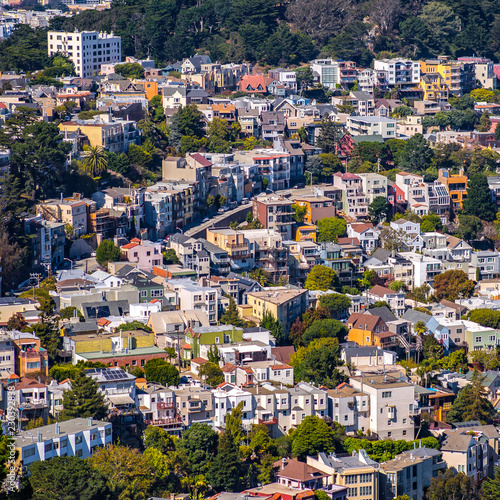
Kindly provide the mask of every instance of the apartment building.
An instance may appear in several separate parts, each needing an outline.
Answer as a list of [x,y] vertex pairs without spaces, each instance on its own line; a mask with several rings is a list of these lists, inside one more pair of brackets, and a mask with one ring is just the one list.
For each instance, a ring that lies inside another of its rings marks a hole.
[[238,231],[231,229],[207,229],[207,241],[217,246],[227,253],[231,271],[238,272],[252,269],[255,265],[255,249],[250,250],[251,246],[243,231]]
[[225,429],[225,418],[228,412],[242,403],[242,426],[249,429],[254,420],[254,412],[253,397],[251,393],[236,386],[228,383],[220,384],[213,392],[214,404],[214,424],[216,428]]
[[342,201],[343,211],[345,215],[354,219],[354,220],[359,219],[366,218],[368,214],[368,200],[363,190],[363,183],[360,176],[350,173],[346,173],[336,172],[333,176],[333,186],[342,190]]
[[387,375],[369,375],[371,376],[351,377],[350,382],[353,388],[370,395],[370,418],[369,431],[380,439],[399,439],[412,440],[414,436],[415,395],[414,386],[403,380]]
[[345,382],[334,389],[328,390],[328,415],[336,422],[345,427],[347,433],[354,434],[361,430],[364,434],[369,427],[370,408],[369,406],[370,400],[369,395],[358,390]]
[[386,72],[387,78],[387,82],[390,87],[398,86],[401,88],[413,87],[418,85],[420,81],[420,62],[407,59],[398,58],[400,59],[383,59],[374,61],[374,70]]
[[49,57],[59,53],[64,55],[70,59],[74,64],[77,75],[84,78],[99,74],[102,64],[116,63],[121,61],[121,37],[114,35],[112,31],[110,34],[96,31],[69,32],[53,31],[48,31],[47,36]]
[[211,326],[188,327],[185,332],[185,344],[183,348],[185,352],[189,351],[190,358],[186,359],[192,359],[202,356],[202,351],[206,352],[206,349],[223,344],[243,341],[243,329],[235,327],[231,325],[221,325],[217,326],[209,325]]
[[490,279],[498,277],[500,270],[500,254],[496,251],[486,250],[476,252],[471,252],[471,264],[479,270],[481,280],[482,279]]
[[181,309],[192,309],[204,311],[208,316],[210,324],[216,324],[218,317],[218,310],[217,306],[218,298],[218,294],[217,290],[211,288],[198,285],[189,279],[174,279],[166,281],[166,288],[176,292]]
[[378,285],[376,285],[367,292],[367,296],[375,302],[384,301],[388,303],[391,309],[396,316],[401,317],[404,313],[406,308],[405,303],[405,292],[396,292],[388,288]]
[[131,263],[135,263],[138,269],[149,272],[152,272],[153,267],[162,265],[163,261],[161,250],[161,244],[152,242],[147,240],[141,240],[137,238],[133,238],[131,242],[121,247],[122,257]]
[[459,60],[455,61],[448,56],[440,56],[436,59],[422,60],[419,62],[422,73],[428,75],[439,74],[452,95],[462,96],[474,88],[476,78],[474,64],[473,62]]
[[256,197],[253,203],[253,215],[254,219],[258,219],[265,229],[272,229],[281,234],[283,240],[288,240],[292,239],[292,227],[294,223],[293,214],[295,213],[292,207],[293,201],[284,198],[280,196],[268,196],[265,195]]
[[358,85],[361,91],[366,92],[372,94],[377,87],[382,93],[388,90],[388,72],[383,70],[376,70],[368,68],[358,73]]
[[443,169],[439,169],[437,181],[443,185],[444,185],[447,190],[451,200],[452,206],[455,210],[459,210],[463,209],[463,202],[467,196],[467,187],[468,179],[466,175],[464,175],[463,169],[460,169],[459,174],[451,174],[449,170]]
[[336,217],[336,210],[335,203],[332,199],[325,196],[313,195],[307,196],[293,196],[293,201],[300,206],[306,207],[306,212],[304,218],[304,223],[309,224],[315,224],[323,218]]
[[316,457],[307,456],[307,464],[325,473],[329,474],[328,484],[347,486],[347,498],[350,500],[379,500],[379,466],[378,462],[371,460],[365,450],[361,450],[358,452],[353,452],[353,456],[343,457],[338,457],[334,454],[328,455],[321,453]]
[[347,233],[348,237],[353,238],[357,238],[361,246],[366,253],[372,253],[378,245],[380,235],[380,231],[376,230],[372,223],[360,223],[358,224],[349,224],[347,227]]
[[175,402],[177,414],[181,416],[182,422],[185,428],[189,428],[194,423],[204,423],[212,426],[215,413],[213,391],[200,387],[190,385],[187,387],[182,387],[175,390]]
[[348,116],[346,120],[346,130],[353,136],[369,136],[378,135],[385,139],[395,138],[396,136],[397,121],[391,118],[380,116]]
[[373,173],[362,173],[357,175],[361,178],[362,184],[362,190],[366,195],[369,204],[371,204],[375,198],[381,196],[387,199],[388,192],[388,188],[387,177],[379,174]]
[[265,312],[269,312],[282,324],[285,335],[287,335],[293,322],[307,310],[308,306],[308,294],[307,290],[282,287],[273,287],[261,292],[252,292],[247,295],[248,308],[251,309],[251,316],[255,318],[259,321],[262,319]]
[[41,347],[41,341],[34,333],[24,332],[20,332],[15,330],[7,333],[13,340],[15,352],[15,368],[16,374],[22,377],[26,376],[32,373],[44,372],[48,376],[49,366],[48,352]]
[[35,429],[22,431],[17,434],[15,440],[15,446],[19,454],[19,459],[25,467],[37,461],[44,460],[60,456],[74,456],[84,459],[89,457],[99,449],[112,444],[112,426],[111,422],[93,420],[92,418],[78,418],[60,422]]

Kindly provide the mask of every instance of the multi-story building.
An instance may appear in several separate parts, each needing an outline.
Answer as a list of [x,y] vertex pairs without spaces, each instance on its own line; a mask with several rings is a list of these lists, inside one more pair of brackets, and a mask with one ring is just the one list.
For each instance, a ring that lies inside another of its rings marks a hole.
[[380,301],[384,301],[388,303],[391,309],[395,315],[401,317],[404,313],[406,308],[405,303],[405,292],[396,292],[390,289],[379,285],[376,285],[368,291],[367,296],[375,302]]
[[460,62],[471,63],[474,65],[475,77],[481,84],[482,88],[494,90],[498,88],[498,80],[496,75],[494,71],[494,63],[490,60],[485,58],[477,57],[459,57],[458,60]]
[[254,412],[253,397],[251,393],[236,386],[228,383],[220,384],[213,392],[214,404],[214,426],[221,429],[225,428],[225,416],[241,403],[242,405],[242,424],[244,428],[249,428],[253,422],[254,418]]
[[388,189],[387,177],[376,173],[362,173],[357,175],[361,178],[362,184],[362,190],[366,195],[368,203],[372,203],[375,198],[381,196],[387,199]]
[[479,271],[481,279],[490,279],[498,277],[500,270],[500,254],[496,251],[486,250],[476,252],[472,252],[471,257],[471,264],[476,267]]
[[11,336],[4,334],[0,334],[0,378],[8,378],[10,375],[15,374],[15,352],[14,343]]
[[399,86],[401,88],[416,87],[420,81],[420,62],[401,58],[399,59],[383,59],[374,61],[374,71],[384,71],[387,75],[387,82],[389,87]]
[[253,215],[254,219],[258,219],[265,229],[272,229],[281,234],[283,240],[288,240],[292,239],[292,227],[294,223],[293,216],[295,212],[292,207],[293,201],[284,198],[280,196],[265,196],[257,196],[253,203]]
[[189,385],[175,390],[175,401],[177,414],[181,416],[182,422],[185,428],[189,428],[194,423],[204,423],[212,426],[215,413],[213,391],[200,387]]
[[74,64],[77,75],[83,78],[86,78],[99,73],[102,64],[117,62],[121,61],[121,37],[97,31],[68,32],[52,31],[47,31],[48,49],[48,53],[49,57],[59,53],[64,55],[70,59]]
[[363,190],[362,178],[352,173],[344,173],[336,172],[333,177],[333,185],[337,188],[342,190],[342,201],[343,211],[345,215],[355,220],[367,217],[368,213],[368,200]]
[[43,269],[42,264],[50,263],[52,269],[54,270],[61,265],[64,259],[64,250],[66,238],[65,229],[65,224],[62,222],[56,222],[43,220],[40,214],[25,220],[25,228],[26,234],[30,236],[29,240],[31,244],[32,269],[38,271]]
[[351,377],[350,382],[353,388],[370,395],[370,416],[369,431],[380,439],[401,439],[410,440],[414,439],[415,393],[414,386],[406,381],[387,375],[375,375],[368,377]]
[[177,414],[175,402],[175,393],[174,391],[159,384],[153,383],[141,383],[136,391],[137,405],[144,419],[145,424],[160,427],[170,434],[176,435],[180,435],[184,427],[181,416]]
[[378,135],[385,139],[396,138],[396,131],[397,121],[391,118],[380,116],[348,116],[346,120],[346,130],[353,136],[374,135]]
[[307,310],[308,306],[308,295],[307,290],[282,287],[273,287],[261,292],[253,292],[248,294],[247,299],[249,309],[251,308],[250,315],[259,320],[263,318],[265,312],[269,312],[282,324],[285,335],[287,335],[293,322]]
[[37,461],[44,460],[60,456],[74,456],[84,459],[89,457],[99,449],[112,444],[112,423],[104,421],[98,421],[91,418],[78,418],[61,422],[30,430],[22,431],[16,434],[15,443],[16,449],[19,453],[19,459],[25,467]]
[[475,73],[474,63],[466,61],[454,61],[448,56],[439,56],[438,59],[426,60],[422,60],[419,62],[422,73],[428,75],[432,75],[438,73],[441,77],[443,82],[448,88],[450,93],[456,95],[460,96],[469,92],[474,88],[476,78]]
[[459,210],[463,209],[463,202],[467,196],[467,188],[468,178],[466,176],[461,168],[459,174],[451,174],[447,169],[440,169],[438,175],[438,182],[445,186],[451,199],[452,206],[455,210]]
[[414,286],[419,287],[425,283],[432,284],[434,281],[435,276],[441,273],[443,269],[443,264],[442,260],[413,252],[401,252],[400,255],[411,262],[413,266]]
[[465,342],[467,343],[469,351],[486,350],[495,350],[497,345],[500,343],[500,332],[496,329],[487,327],[471,322],[467,322],[465,329]]
[[375,250],[378,245],[380,235],[379,231],[375,229],[372,223],[361,223],[357,224],[349,224],[347,227],[347,233],[348,237],[353,238],[357,238],[361,246],[366,253],[370,253]]
[[423,75],[419,85],[423,92],[423,100],[430,101],[447,101],[449,94],[449,89],[444,78],[438,73],[429,73]]
[[141,240],[135,237],[131,242],[121,247],[122,257],[131,263],[135,263],[138,269],[149,272],[156,266],[158,267],[162,265],[163,259],[161,251],[161,244],[152,242],[147,240]]
[[356,79],[357,74],[356,63],[352,61],[336,61],[332,59],[317,59],[310,62],[310,66],[313,73],[313,79],[315,83],[319,83],[330,90],[336,89],[338,85],[347,88],[348,84],[353,83]]
[[353,286],[355,278],[355,269],[351,258],[343,255],[341,246],[332,242],[322,243],[320,251],[321,252],[322,264],[327,266],[336,271],[342,285],[349,286]]
[[325,196],[313,195],[307,196],[293,196],[293,200],[297,205],[306,207],[306,212],[304,216],[304,222],[308,224],[315,224],[323,218],[332,217],[336,217],[336,211],[335,204],[333,200]]
[[49,366],[48,351],[42,348],[40,339],[33,333],[14,331],[7,332],[14,342],[15,356],[15,368],[16,374],[22,377],[29,375],[29,374],[42,372],[48,375]]
[[140,137],[140,132],[135,121],[126,119],[116,118],[108,114],[100,114],[88,120],[67,121],[59,124],[60,132],[73,132],[78,131],[86,136],[90,145],[94,147],[99,147],[107,151],[115,153],[123,153],[128,151],[130,145],[139,143]]
[[329,402],[328,414],[334,421],[345,427],[347,433],[356,433],[359,431],[365,433],[369,426],[370,409],[369,405],[370,401],[369,395],[354,388],[347,383],[343,383],[336,388],[328,391],[328,404]]
[[207,240],[211,243],[219,247],[227,253],[231,270],[237,272],[252,269],[255,265],[255,249],[250,250],[250,243],[245,237],[244,232],[231,229],[207,229]]
[[362,449],[350,456],[346,457],[337,457],[333,454],[328,456],[322,452],[316,457],[307,456],[307,464],[320,470],[321,471],[330,475],[329,484],[345,486],[348,488],[346,497],[350,500],[379,500],[379,463],[369,458],[365,450]]
[[202,345],[210,347],[214,345],[217,346],[232,342],[241,342],[243,339],[243,330],[230,325],[220,325],[218,326],[211,326],[189,327],[186,329],[185,336],[185,342],[184,351],[189,351],[190,360],[201,356]]
[[369,68],[362,71],[358,74],[358,85],[361,91],[373,94],[376,88],[382,92],[388,91],[388,72],[383,70],[374,70]]

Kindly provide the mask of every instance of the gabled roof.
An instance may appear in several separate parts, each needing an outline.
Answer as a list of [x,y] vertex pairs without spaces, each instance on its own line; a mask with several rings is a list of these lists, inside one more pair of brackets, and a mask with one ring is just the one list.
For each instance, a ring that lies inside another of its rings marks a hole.
[[398,293],[386,287],[380,285],[376,285],[371,289],[369,290],[369,294],[376,295],[380,297],[384,297],[386,295],[391,295],[397,293]]
[[374,331],[378,324],[380,326],[383,324],[385,324],[381,317],[369,314],[363,313],[352,313],[347,322],[347,324],[351,324],[353,328],[360,328],[364,330],[370,331]]
[[358,224],[351,224],[350,226],[352,230],[353,231],[359,234],[361,234],[369,230],[373,230],[374,228],[373,224],[371,223],[362,223]]

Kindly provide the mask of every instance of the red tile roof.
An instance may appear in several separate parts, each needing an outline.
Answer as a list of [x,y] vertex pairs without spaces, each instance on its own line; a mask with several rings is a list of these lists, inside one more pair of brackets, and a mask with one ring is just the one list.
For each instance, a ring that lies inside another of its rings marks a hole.
[[212,163],[202,155],[198,153],[195,153],[190,155],[196,162],[205,167],[209,167],[212,166]]
[[131,242],[131,243],[124,245],[121,248],[126,250],[131,249],[139,245],[140,244],[136,243]]
[[369,292],[370,294],[375,295],[382,297],[388,294],[391,294],[398,293],[386,287],[384,287],[380,285],[375,285]]
[[191,360],[191,364],[195,363],[196,364],[200,365],[203,364],[208,363],[208,360],[205,359],[201,357],[197,357]]

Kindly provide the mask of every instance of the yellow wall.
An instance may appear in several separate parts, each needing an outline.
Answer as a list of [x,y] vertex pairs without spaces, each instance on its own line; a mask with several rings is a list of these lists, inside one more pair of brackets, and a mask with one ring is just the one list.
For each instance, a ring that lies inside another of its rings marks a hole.
[[[97,352],[99,351],[108,352],[112,351],[112,346],[111,335],[105,337],[100,336],[92,339],[88,339],[75,342],[75,353]],[[153,332],[148,335],[141,335],[133,338],[133,348],[150,347],[154,346],[155,336]],[[128,337],[127,332],[123,332],[123,346],[128,347]],[[112,336],[115,337],[119,336],[119,332]]]
[[81,133],[87,136],[91,146],[103,146],[103,141],[102,126],[92,126],[75,124],[64,122],[59,124],[59,128],[63,134],[66,129],[69,132],[75,131],[80,128]]
[[[348,340],[356,342],[359,346],[374,346],[377,339],[375,339],[373,333],[369,330],[364,330],[356,328],[353,328],[349,330],[348,336]],[[368,341],[367,339],[368,336]]]

